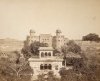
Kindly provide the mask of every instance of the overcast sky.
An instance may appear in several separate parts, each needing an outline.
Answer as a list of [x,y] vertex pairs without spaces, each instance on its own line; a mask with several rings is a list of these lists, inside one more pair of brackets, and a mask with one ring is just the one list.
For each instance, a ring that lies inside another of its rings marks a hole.
[[26,36],[27,35],[29,34],[29,30],[32,29],[34,29],[35,30],[37,35],[41,34],[42,33],[50,33],[55,36],[55,32],[58,28],[62,30],[62,34],[63,34],[70,39],[81,39],[82,37],[83,36],[89,33],[96,33],[100,35],[100,0],[0,0],[0,39],[5,38],[12,38],[21,40],[25,40]]

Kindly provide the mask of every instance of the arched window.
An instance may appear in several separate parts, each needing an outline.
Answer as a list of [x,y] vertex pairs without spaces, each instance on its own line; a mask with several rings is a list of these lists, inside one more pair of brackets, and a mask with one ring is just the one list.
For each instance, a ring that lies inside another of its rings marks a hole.
[[42,63],[40,66],[40,70],[43,70],[44,68]]
[[63,62],[62,60],[62,65],[65,66],[66,65],[64,60]]
[[41,56],[42,57],[44,57],[44,53],[42,51]]
[[44,66],[44,69],[48,69],[48,67],[46,63]]
[[47,56],[47,52],[45,52],[45,56]]
[[52,69],[52,65],[50,63],[48,66],[49,71],[50,70]]
[[51,52],[50,53],[49,51],[48,56],[51,56]]

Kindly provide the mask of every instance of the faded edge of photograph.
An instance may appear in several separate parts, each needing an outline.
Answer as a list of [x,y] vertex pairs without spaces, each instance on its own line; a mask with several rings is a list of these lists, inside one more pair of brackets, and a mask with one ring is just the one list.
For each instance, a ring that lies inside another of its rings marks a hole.
[[100,0],[0,0],[0,81],[100,81],[100,22],[99,24],[100,18]]

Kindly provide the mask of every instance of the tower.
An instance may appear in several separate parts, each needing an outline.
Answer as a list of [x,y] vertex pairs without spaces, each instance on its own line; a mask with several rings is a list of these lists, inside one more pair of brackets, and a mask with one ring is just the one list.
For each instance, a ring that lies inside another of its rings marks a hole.
[[35,34],[35,31],[31,29],[30,31],[30,35],[32,38]]
[[30,32],[30,43],[34,42],[35,31],[31,29]]
[[63,40],[62,42],[63,35],[62,37],[61,33],[62,33],[60,29],[57,29],[56,32],[56,49],[60,49],[62,45]]
[[31,29],[29,33],[29,37],[28,35],[27,37],[24,45],[26,46],[30,46],[31,43],[34,42],[35,31]]
[[56,35],[58,38],[61,34],[62,33],[60,29],[57,29],[56,31]]

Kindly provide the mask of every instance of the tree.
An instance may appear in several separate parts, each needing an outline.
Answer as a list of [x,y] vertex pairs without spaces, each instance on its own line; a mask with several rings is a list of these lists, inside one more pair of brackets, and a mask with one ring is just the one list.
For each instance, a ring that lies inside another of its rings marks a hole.
[[38,54],[39,50],[38,52],[39,47],[45,47],[49,46],[45,43],[35,42],[30,45],[30,49],[31,53],[38,55]]
[[36,42],[33,43],[29,46],[27,46],[22,48],[22,53],[24,54],[25,58],[29,58],[33,55],[38,55],[39,51],[39,49],[38,51],[39,47],[48,47],[48,44],[46,43],[41,43],[36,41]]
[[44,79],[45,75],[43,74],[39,74],[38,76],[38,80],[36,81],[45,81],[45,77]]
[[55,76],[53,71],[50,71],[46,74],[40,74],[38,75],[38,79],[35,81],[60,81],[60,79]]
[[[10,56],[9,58],[4,58],[0,59],[0,73],[2,77],[2,81],[4,81],[4,79],[8,81],[10,80],[11,81],[11,80],[14,81],[19,81],[23,80],[22,76],[20,76],[20,73],[24,70],[28,70],[29,71],[31,69],[28,63],[28,61],[24,60],[21,59],[25,59],[20,56],[22,55],[19,55],[20,53],[16,51],[13,53],[17,53],[16,60],[10,60]],[[23,76],[25,77],[24,74]],[[28,79],[29,79],[29,78],[28,77]],[[24,79],[24,81],[25,81],[25,80]]]
[[71,40],[67,43],[68,44],[62,47],[62,52],[65,54],[69,52],[78,53],[82,52],[81,51],[81,47],[78,45],[72,40]]
[[72,69],[67,70],[66,68],[62,68],[59,72],[61,77],[61,81],[78,81],[77,78],[76,74],[75,73]]
[[56,49],[54,49],[53,54],[53,55],[58,56],[60,56],[61,52],[60,50]]
[[28,47],[23,47],[21,51],[26,59],[30,58],[32,55],[31,51],[30,46],[26,46]]
[[60,81],[60,79],[56,77],[55,76],[53,71],[49,71],[47,75],[48,77],[47,76],[47,81]]
[[99,42],[100,40],[100,39],[99,35],[98,35],[94,33],[91,33],[87,35],[82,37],[82,40],[85,41],[94,41]]

